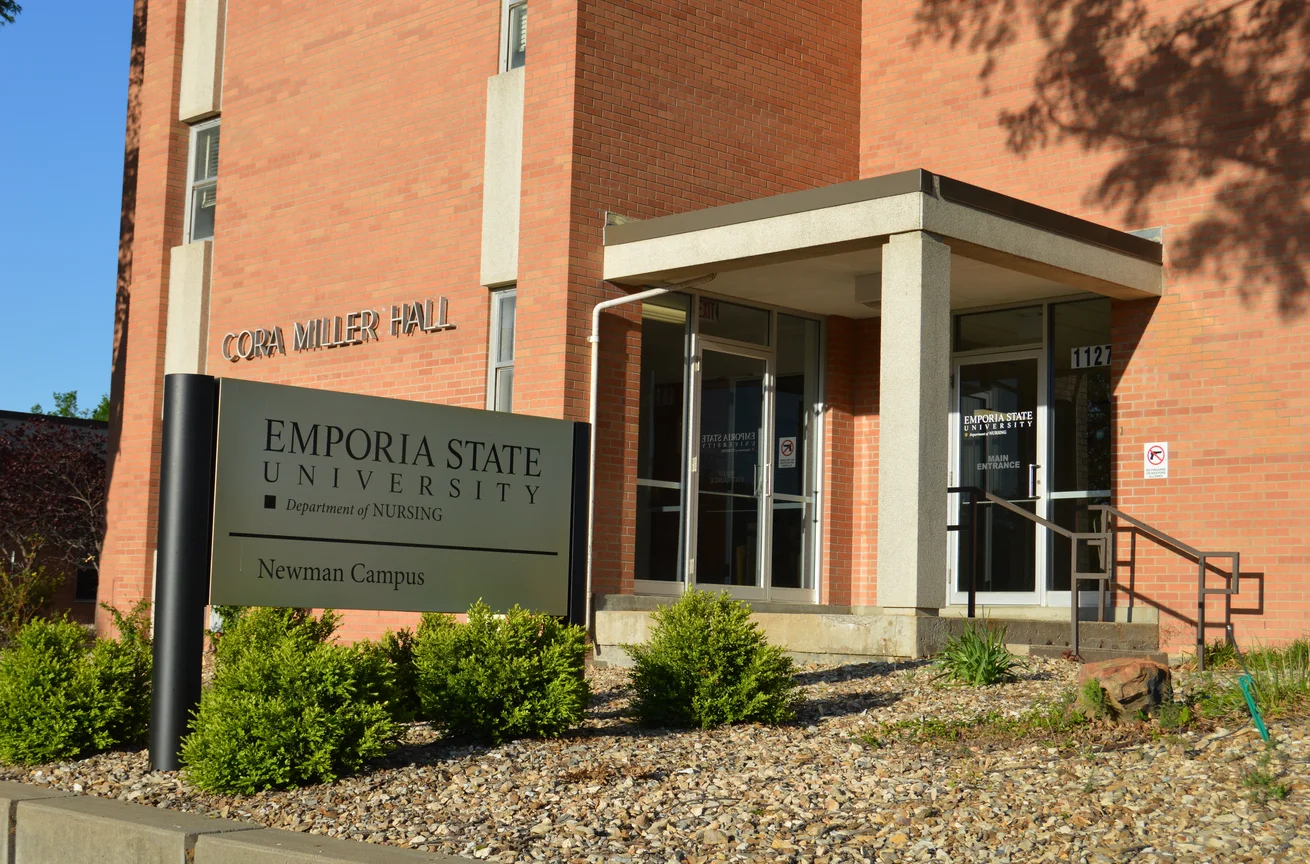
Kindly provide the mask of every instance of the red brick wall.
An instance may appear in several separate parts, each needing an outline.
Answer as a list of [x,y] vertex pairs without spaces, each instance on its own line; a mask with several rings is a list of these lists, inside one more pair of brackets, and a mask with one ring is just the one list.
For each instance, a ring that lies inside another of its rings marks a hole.
[[[227,19],[218,211],[211,296],[209,372],[221,375],[479,408],[485,405],[489,298],[479,283],[483,155],[487,79],[498,71],[499,4],[492,0],[457,5],[355,0],[326,7],[291,4],[275,8],[231,3]],[[384,319],[377,343],[323,350],[229,364],[220,357],[224,333],[280,324],[289,343],[294,321],[373,308],[388,316],[392,304],[446,296],[453,330],[391,338]],[[412,625],[417,615],[355,611],[345,614],[341,637],[375,636],[382,628]]]
[[[531,14],[524,176],[524,217],[521,283],[531,293],[567,285],[569,317],[551,323],[552,336],[537,375],[544,395],[567,416],[585,417],[590,307],[616,292],[601,286],[603,210],[644,219],[856,179],[858,130],[858,5],[848,0],[818,4],[703,4],[646,1],[626,4],[582,2],[575,15],[547,12],[544,25],[536,3]],[[635,472],[639,330],[625,333],[626,358],[606,353],[607,372],[628,383],[627,398],[606,391],[600,401],[601,458],[597,502],[596,584],[597,592],[629,590],[634,550]],[[570,87],[569,70],[576,72],[571,117],[563,107],[546,117],[544,107],[554,105],[537,86],[538,75],[551,75],[562,90]],[[560,222],[565,190],[558,186],[569,169],[567,225]],[[548,141],[572,142],[572,158],[560,150],[542,152]],[[567,357],[559,364],[557,335],[567,339]],[[550,59],[543,58],[543,40],[551,47]],[[553,124],[542,139],[540,124]],[[564,33],[574,27],[572,44]]]
[[[1052,17],[1050,40],[1038,35],[1024,5],[991,21],[1015,28],[993,54],[990,75],[980,76],[988,59],[982,44],[999,32],[979,27],[969,8],[996,10],[990,5],[946,2],[894,8],[866,2],[863,34],[861,175],[870,176],[918,166],[1126,230],[1164,226],[1166,293],[1161,301],[1114,304],[1115,505],[1202,549],[1240,550],[1244,573],[1263,573],[1266,588],[1264,614],[1236,617],[1239,639],[1276,641],[1304,634],[1310,605],[1309,503],[1295,492],[1310,483],[1310,433],[1306,426],[1310,373],[1304,347],[1310,335],[1305,248],[1310,231],[1306,130],[1301,118],[1277,107],[1291,97],[1273,77],[1281,70],[1304,76],[1304,21],[1279,23],[1276,39],[1222,41],[1250,24],[1242,5],[1226,16],[1207,16],[1208,39],[1185,32],[1171,44],[1177,53],[1156,63],[1143,53],[1143,24],[1109,40],[1090,18]],[[1136,575],[1137,602],[1160,607],[1163,643],[1177,649],[1193,642],[1196,567],[1185,559],[1143,552]],[[1113,8],[1144,11],[1147,23],[1175,28],[1195,3],[1161,0]],[[1170,442],[1171,479],[1142,480],[1142,447],[1148,441]],[[957,42],[944,15],[940,40],[921,28],[934,9],[961,12]],[[1092,61],[1105,53],[1118,77],[1101,77]],[[1216,599],[1209,620],[1223,607]]]
[[[158,0],[150,5],[147,21],[145,0],[136,3],[128,105],[122,228],[114,336],[106,539],[102,554],[99,599],[125,610],[142,597],[151,597],[156,529],[164,338],[167,310],[169,250],[181,240],[183,187],[188,130],[176,120],[182,41],[182,0]],[[98,625],[103,629],[110,625],[106,614],[98,612]]]

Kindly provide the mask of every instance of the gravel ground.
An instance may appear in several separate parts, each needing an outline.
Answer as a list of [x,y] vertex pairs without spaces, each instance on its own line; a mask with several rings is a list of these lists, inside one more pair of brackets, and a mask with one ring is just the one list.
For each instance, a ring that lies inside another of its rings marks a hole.
[[800,676],[806,697],[798,723],[781,727],[737,727],[711,732],[640,731],[627,717],[626,672],[610,669],[592,670],[593,702],[585,726],[559,741],[518,741],[494,749],[441,743],[425,725],[412,727],[408,744],[370,774],[329,785],[246,797],[215,796],[197,792],[174,775],[148,772],[144,751],[118,752],[32,769],[0,768],[0,777],[278,827],[500,861],[635,862],[788,861],[792,862],[885,861],[1310,861],[1310,724],[1303,719],[1272,724],[1277,746],[1263,769],[1291,788],[1285,800],[1268,800],[1248,783],[1266,749],[1252,729],[1207,727],[1172,736],[1151,726],[1085,729],[1069,740],[920,742],[887,734],[879,724],[904,720],[970,718],[992,710],[1015,715],[1070,688],[1076,667],[1066,661],[1031,658],[1019,682],[981,690],[939,686],[924,666],[806,667]]

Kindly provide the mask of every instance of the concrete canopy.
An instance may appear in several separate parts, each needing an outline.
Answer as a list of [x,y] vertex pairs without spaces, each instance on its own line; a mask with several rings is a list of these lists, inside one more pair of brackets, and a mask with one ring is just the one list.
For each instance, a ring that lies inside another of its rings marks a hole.
[[926,230],[951,247],[951,307],[955,309],[1053,297],[1086,291],[1121,299],[1160,297],[1163,290],[1162,246],[1155,241],[1105,227],[922,170],[916,170],[648,220],[625,221],[613,216],[605,231],[604,279],[633,286],[673,282],[717,272],[712,292],[821,314],[871,318],[880,312],[883,247],[894,234]]

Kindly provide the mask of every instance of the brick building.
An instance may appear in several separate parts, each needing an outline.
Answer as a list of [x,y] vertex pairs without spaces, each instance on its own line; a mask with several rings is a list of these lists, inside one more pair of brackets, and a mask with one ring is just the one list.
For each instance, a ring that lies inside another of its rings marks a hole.
[[[163,374],[186,371],[574,419],[597,415],[594,603],[599,650],[641,636],[649,607],[693,584],[752,601],[770,633],[805,655],[920,655],[966,607],[970,587],[988,615],[1037,622],[1069,618],[1071,568],[1094,573],[1116,558],[1106,615],[1142,628],[1175,653],[1195,641],[1199,551],[1240,552],[1239,593],[1207,598],[1208,639],[1233,620],[1240,640],[1280,641],[1303,634],[1310,605],[1310,504],[1296,492],[1310,480],[1307,151],[1302,100],[1306,22],[1264,21],[1274,3],[1205,14],[1195,1],[1139,0],[1093,16],[1078,2],[1058,15],[975,2],[591,3],[566,0],[269,4],[210,0],[138,0],[132,64],[113,396],[111,491],[99,596],[120,606],[152,592]],[[334,320],[386,326],[393,305],[444,299],[450,329],[328,348]],[[409,614],[348,613],[347,638],[413,622]],[[1211,558],[1207,587],[1232,585],[1232,559]],[[642,291],[646,299],[607,307],[590,342],[594,306]],[[600,357],[593,407],[590,352]],[[316,340],[305,322],[327,319]]]

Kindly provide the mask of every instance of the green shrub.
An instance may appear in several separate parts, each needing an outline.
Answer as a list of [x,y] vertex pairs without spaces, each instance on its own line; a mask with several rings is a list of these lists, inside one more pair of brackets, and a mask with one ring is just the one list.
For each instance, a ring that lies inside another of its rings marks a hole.
[[470,608],[464,624],[450,616],[428,613],[423,618],[413,644],[416,686],[424,717],[442,725],[448,734],[493,742],[528,736],[556,737],[582,721],[589,696],[589,686],[585,676],[585,632],[548,615],[531,613],[516,606],[500,617],[481,601]]
[[17,631],[9,647],[0,654],[0,762],[30,764],[74,758],[144,737],[150,714],[151,653],[148,607],[143,601],[125,616],[107,606],[118,628],[117,638],[91,641],[86,628],[65,619],[34,619]]
[[401,733],[387,705],[393,695],[394,669],[383,653],[365,646],[341,646],[330,641],[340,619],[329,610],[316,618],[304,609],[257,608],[240,615],[217,643],[213,684],[204,692],[181,755],[188,779],[199,788],[217,792],[244,793],[330,781],[359,769],[367,760],[385,755],[397,745]]
[[721,593],[687,591],[679,601],[654,612],[654,627],[648,645],[625,645],[635,664],[630,676],[635,694],[633,706],[640,723],[650,726],[696,726],[708,728],[739,722],[777,723],[793,719],[797,700],[792,661],[779,647],[770,645],[750,616],[750,607]]
[[414,662],[414,633],[406,627],[398,632],[387,630],[380,641],[361,644],[365,650],[378,652],[392,667],[394,687],[389,705],[393,718],[400,722],[409,722],[420,716],[421,708],[417,688],[417,677]]
[[1015,669],[1019,664],[1017,658],[1006,648],[1005,641],[1006,628],[991,628],[985,625],[979,626],[970,623],[960,635],[949,639],[935,662],[940,671],[938,677],[943,677],[952,682],[976,686],[987,686],[1015,679]]

